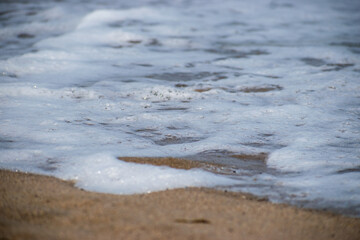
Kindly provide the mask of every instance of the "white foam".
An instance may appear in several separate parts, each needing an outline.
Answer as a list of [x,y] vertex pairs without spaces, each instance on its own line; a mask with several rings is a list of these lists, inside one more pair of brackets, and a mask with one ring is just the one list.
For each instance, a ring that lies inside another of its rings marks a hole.
[[121,194],[149,193],[151,192],[175,188],[194,187],[209,187],[229,185],[237,182],[228,178],[215,175],[199,169],[185,170],[174,169],[167,167],[159,167],[143,164],[128,163],[119,160],[108,154],[97,154],[91,156],[83,157],[64,169],[65,174],[61,173],[61,177],[73,180],[76,180],[76,186],[92,191]]

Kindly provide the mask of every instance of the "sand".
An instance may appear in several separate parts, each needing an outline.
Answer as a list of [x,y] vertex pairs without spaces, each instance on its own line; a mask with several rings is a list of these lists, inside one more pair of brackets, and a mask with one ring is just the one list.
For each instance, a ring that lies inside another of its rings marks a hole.
[[202,188],[193,188],[170,190],[155,193],[124,196],[89,192],[76,188],[73,182],[65,181],[51,177],[25,173],[0,170],[0,239],[151,239],[289,239],[293,240],[300,239],[360,239],[360,218],[352,218],[321,211],[300,209],[282,204],[274,204],[247,194],[227,192]]

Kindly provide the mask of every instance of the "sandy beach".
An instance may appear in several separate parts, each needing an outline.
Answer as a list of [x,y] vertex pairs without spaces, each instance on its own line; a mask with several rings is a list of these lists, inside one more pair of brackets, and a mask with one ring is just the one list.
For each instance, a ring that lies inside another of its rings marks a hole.
[[[147,194],[127,195],[116,195],[88,192],[74,187],[74,182],[60,180],[52,177],[4,170],[0,170],[0,239],[294,239],[360,239],[360,219],[347,217],[331,213],[314,210],[307,210],[281,204],[274,204],[247,194],[227,192],[203,188],[193,188],[169,190]],[[167,160],[153,160],[159,165],[166,165]],[[151,163],[151,159],[144,160]],[[180,159],[178,163],[182,168]]]

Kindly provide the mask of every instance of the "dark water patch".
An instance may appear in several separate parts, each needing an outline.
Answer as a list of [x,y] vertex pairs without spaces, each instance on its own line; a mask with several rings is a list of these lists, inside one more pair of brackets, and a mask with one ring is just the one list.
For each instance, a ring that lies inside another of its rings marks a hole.
[[158,110],[169,111],[181,111],[188,110],[188,108],[184,107],[165,107],[161,108],[158,108]]
[[228,77],[224,75],[219,75],[211,79],[211,81],[217,81],[225,79],[229,78]]
[[[139,137],[141,137],[151,141],[157,145],[161,146],[172,145],[180,144],[197,142],[204,139],[204,137],[198,136],[193,137],[185,136],[181,136],[173,134],[165,134],[157,129],[149,128],[141,128],[135,130],[131,132],[129,132],[129,134],[133,134]],[[171,132],[173,131],[186,129],[189,127],[185,126],[181,126],[177,127],[173,126],[168,126],[170,127],[165,127]]]
[[145,63],[134,63],[133,65],[144,67],[152,67],[153,65]]
[[216,58],[215,61],[225,60],[231,58],[236,58],[234,59],[241,58],[246,58],[250,56],[268,55],[269,53],[268,51],[259,49],[256,49],[248,51],[240,51],[235,49],[223,48],[219,47],[221,48],[207,49],[206,49],[203,51],[210,53],[218,54],[222,55],[226,55],[226,57]]
[[284,88],[278,85],[270,85],[268,86],[262,86],[248,87],[242,88],[238,90],[239,92],[250,93],[261,93],[273,91],[278,91],[283,89]]
[[146,46],[162,46],[161,42],[157,39],[155,38],[151,39],[146,43]]
[[6,15],[15,11],[16,10],[7,10],[5,11],[0,11],[0,15],[1,17]]
[[311,20],[304,20],[306,21],[301,21],[302,24],[309,25],[313,25],[321,23],[319,21]]
[[295,6],[291,3],[282,3],[274,2],[270,2],[269,6],[271,9],[284,8],[292,8]]
[[236,21],[229,21],[231,22],[226,22],[222,24],[218,25],[221,26],[248,26],[248,24],[244,22]]
[[280,149],[286,147],[286,145],[280,144],[269,143],[269,142],[265,140],[263,141],[260,140],[255,142],[250,142],[242,143],[242,145],[256,148],[267,149],[271,150]]
[[[221,160],[222,158],[227,157],[231,157],[235,155],[241,155],[241,154],[233,152],[228,150],[220,149],[216,149],[212,150],[207,150],[200,153],[195,156],[199,159],[212,159],[215,161]],[[246,154],[249,155],[253,155],[251,154]]]
[[189,127],[187,126],[172,126],[174,125],[166,127],[167,129],[172,130],[180,130],[189,129]]
[[[230,35],[222,35],[218,36],[218,38],[225,39],[231,37]],[[238,33],[238,31],[235,32]]]
[[347,68],[355,65],[351,63],[329,63],[331,64],[327,64],[325,65],[332,68],[323,69],[322,71],[324,72],[333,71],[339,71],[345,68]]
[[360,148],[360,142],[354,141],[350,141],[346,139],[342,138],[342,141],[339,143],[337,143],[327,144],[327,146],[335,148],[340,148],[347,149],[345,148],[351,149],[355,149]]
[[337,171],[338,174],[353,173],[360,173],[360,166],[356,166],[358,167],[344,169],[342,170]]
[[266,29],[262,28],[249,28],[245,30],[247,31],[246,32],[250,33],[254,33],[263,31]]
[[175,39],[191,39],[194,37],[190,35],[168,35],[168,38]]
[[255,74],[253,73],[240,73],[240,75],[248,75],[252,77],[262,77],[274,79],[278,79],[282,78],[280,76],[272,75]]
[[173,51],[174,50],[170,48],[164,49],[165,48],[160,48],[156,47],[155,49],[155,47],[152,49],[150,50],[157,53],[172,53]]
[[158,131],[157,129],[147,128],[139,128],[141,129],[136,129],[135,132],[140,133],[149,133],[159,135],[161,134],[156,131]]
[[225,55],[240,55],[245,57],[246,56],[246,52],[239,51],[234,49],[217,48],[213,48],[215,49],[206,49],[204,50],[205,52],[218,54]]
[[75,125],[82,125],[91,126],[95,126],[96,124],[90,121],[86,120],[87,121],[79,120],[75,120]]
[[77,119],[73,121],[65,120],[66,123],[74,124],[75,125],[79,125],[94,126],[111,127],[112,127],[112,124],[107,122],[100,122],[93,120],[89,118],[86,118],[82,119]]
[[4,43],[7,45],[18,45],[20,42],[17,40],[9,40]]
[[360,42],[342,42],[338,43],[332,43],[329,45],[337,46],[341,46],[355,48],[360,48]]
[[115,44],[104,45],[104,47],[108,47],[114,49],[131,48],[138,44],[142,43],[142,40],[138,40],[134,39],[135,40],[130,40],[126,42],[129,44],[119,44],[113,45]]
[[179,83],[174,85],[176,86],[174,87],[180,88],[184,88],[189,86],[190,85]]
[[162,80],[171,81],[186,81],[197,80],[206,78],[214,76],[213,77],[223,76],[221,75],[224,73],[220,72],[194,72],[196,73],[190,72],[176,72],[174,73],[169,73],[153,74],[145,76],[147,78]]
[[30,11],[25,14],[28,16],[33,16],[37,14],[37,12],[35,11]]
[[8,139],[0,138],[0,144],[5,143],[11,143],[15,141]]
[[186,69],[187,68],[191,68],[195,67],[195,64],[193,63],[189,63],[185,64]]
[[322,60],[323,59],[313,58],[301,58],[300,60],[306,64],[311,66],[318,67],[322,66],[326,64],[326,61]]
[[202,140],[202,138],[198,137],[184,137],[171,135],[167,135],[163,138],[158,140],[154,140],[154,143],[161,146],[179,144],[196,142]]
[[143,41],[141,40],[129,40],[128,43],[135,44],[139,44]]
[[44,170],[48,172],[52,172],[57,170],[60,162],[59,160],[51,158],[48,158],[44,163],[39,165],[38,168]]
[[[91,87],[97,83],[98,81],[94,80],[96,81],[89,81],[85,82],[85,81],[79,84],[75,84],[71,86],[73,87],[80,88],[87,88]],[[73,98],[80,99],[86,97],[83,95],[79,95],[80,94],[82,93],[78,93],[76,91],[72,91],[72,94],[74,94]],[[101,99],[104,96],[100,96]],[[77,94],[79,94],[77,95],[79,96],[74,96]]]
[[0,24],[4,26],[8,25],[7,24],[7,21],[12,19],[15,12],[15,10],[6,10],[4,11],[0,10]]
[[243,70],[243,68],[231,66],[224,66],[220,65],[221,67],[233,70],[240,71],[238,70]]
[[331,66],[343,68],[353,66],[355,65],[351,63],[344,63],[346,64],[340,63],[337,63],[333,64],[327,64],[327,66]]
[[140,26],[138,25],[145,26],[153,26],[157,24],[158,23],[152,22],[145,22],[140,20],[134,19],[124,19],[124,20],[112,22],[113,23],[108,24],[109,27],[116,28],[129,27]]
[[281,77],[273,75],[264,75],[264,77],[274,79],[280,79]]
[[137,80],[131,79],[123,79],[119,81],[126,83],[130,83],[137,82]]
[[360,54],[360,48],[352,48],[350,51],[355,54]]
[[108,45],[108,47],[115,49],[120,49],[125,47],[122,45]]
[[267,137],[271,137],[275,135],[271,133],[261,133],[263,134],[259,134],[259,136],[267,138]]
[[194,91],[201,93],[209,91],[215,89],[220,89],[227,92],[232,93],[236,93],[240,92],[247,93],[261,93],[273,91],[278,91],[283,89],[284,88],[278,85],[271,85],[267,86],[263,86],[245,87],[237,89],[228,87],[223,87],[215,88],[211,87],[199,88],[194,89]]
[[226,150],[218,149],[213,150],[209,150],[193,155],[184,157],[184,158],[196,161],[207,162],[213,164],[219,164],[224,166],[231,170],[231,175],[237,175],[240,171],[242,175],[246,175],[248,176],[265,173],[273,174],[277,173],[275,169],[268,168],[266,164],[266,160],[269,153],[265,152],[251,153],[239,153]]
[[15,78],[19,77],[17,75],[13,73],[7,72],[4,71],[3,73],[2,71],[0,75],[6,77]]
[[16,141],[9,139],[5,138],[1,138],[0,136],[0,149],[11,149],[15,142]]

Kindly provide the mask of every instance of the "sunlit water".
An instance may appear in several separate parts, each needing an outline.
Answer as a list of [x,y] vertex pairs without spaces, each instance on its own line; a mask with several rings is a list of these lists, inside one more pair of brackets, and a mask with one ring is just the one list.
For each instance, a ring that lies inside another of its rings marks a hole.
[[[241,1],[100,1],[70,1],[1,1],[0,9],[0,167],[4,168],[52,175],[65,179],[77,179],[77,186],[96,191],[126,194],[147,192],[187,186],[225,186],[230,190],[247,192],[268,197],[271,201],[295,204],[300,206],[331,209],[345,214],[360,215],[360,1],[269,1],[263,0]],[[181,157],[224,164],[232,171],[230,175],[216,175],[200,170],[189,171],[127,163],[117,160],[118,156],[166,156]],[[253,156],[268,156],[264,162]],[[240,160],[236,155],[250,156]]]

